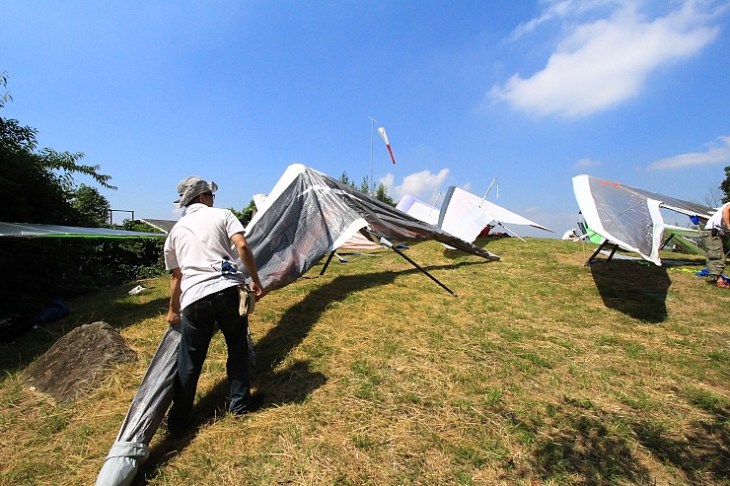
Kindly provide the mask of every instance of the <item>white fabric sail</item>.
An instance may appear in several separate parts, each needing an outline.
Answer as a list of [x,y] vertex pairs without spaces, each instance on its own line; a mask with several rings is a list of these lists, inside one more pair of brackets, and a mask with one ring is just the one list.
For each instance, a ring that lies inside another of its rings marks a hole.
[[440,212],[432,205],[430,205],[410,195],[405,195],[399,202],[395,208],[421,221],[437,226]]
[[490,224],[503,226],[508,232],[514,233],[504,225],[525,225],[552,232],[552,230],[469,192],[451,185],[448,190],[441,209],[438,224],[441,229],[466,241],[473,242],[485,227]]

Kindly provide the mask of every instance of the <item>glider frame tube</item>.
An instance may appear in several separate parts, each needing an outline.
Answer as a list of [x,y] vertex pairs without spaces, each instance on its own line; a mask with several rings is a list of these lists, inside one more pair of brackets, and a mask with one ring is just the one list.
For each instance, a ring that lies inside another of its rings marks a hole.
[[[446,286],[427,271],[406,255],[389,242],[384,246],[386,246],[394,251],[431,279],[448,292],[455,297],[458,297],[458,295]],[[335,253],[335,251],[331,252],[322,269],[318,275],[314,277],[309,277],[303,276],[300,278],[317,278],[322,276],[325,272]]]
[[584,265],[584,266],[588,266],[595,261],[597,256],[605,247],[609,245],[613,246],[612,250],[606,261],[606,262],[610,261],[619,247],[617,244],[609,242],[609,240],[604,240],[598,248],[594,252]]
[[448,292],[455,297],[458,297],[458,295],[447,287],[423,268],[421,267],[415,262],[394,246],[390,246],[394,251],[405,259],[415,267]]

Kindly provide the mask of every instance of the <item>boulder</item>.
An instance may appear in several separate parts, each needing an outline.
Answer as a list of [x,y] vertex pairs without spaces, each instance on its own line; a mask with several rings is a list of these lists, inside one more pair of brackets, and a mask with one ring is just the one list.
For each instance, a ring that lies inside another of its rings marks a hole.
[[119,332],[103,321],[99,321],[77,327],[61,338],[37,360],[26,369],[22,376],[23,382],[36,391],[50,395],[59,403],[67,402],[94,390],[102,380],[106,371],[113,365],[136,360],[138,356],[128,345]]

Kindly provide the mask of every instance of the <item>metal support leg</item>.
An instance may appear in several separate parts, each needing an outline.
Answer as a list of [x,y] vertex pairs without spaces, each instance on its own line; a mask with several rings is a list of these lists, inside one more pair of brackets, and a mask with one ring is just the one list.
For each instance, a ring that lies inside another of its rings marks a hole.
[[594,252],[588,260],[583,266],[589,266],[594,261],[596,257],[603,249],[609,245],[613,247],[611,252],[606,261],[606,262],[610,261],[619,247],[617,244],[610,243],[608,240],[604,240],[598,248]]
[[661,245],[659,249],[662,250],[672,239],[675,235],[673,232]]
[[329,256],[319,275],[317,276],[322,276],[325,272],[332,259],[335,254],[334,250]]
[[444,289],[448,292],[455,297],[459,296],[455,293],[421,267],[415,262],[394,246],[390,246],[393,250],[405,259],[415,267],[426,275]]

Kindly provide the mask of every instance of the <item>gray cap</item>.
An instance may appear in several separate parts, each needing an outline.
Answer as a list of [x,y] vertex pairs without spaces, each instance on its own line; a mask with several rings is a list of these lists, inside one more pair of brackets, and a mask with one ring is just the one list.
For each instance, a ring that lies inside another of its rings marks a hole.
[[183,207],[189,204],[197,196],[204,193],[209,192],[213,193],[217,191],[218,187],[213,181],[209,182],[204,181],[198,176],[190,176],[181,181],[177,186],[177,191],[180,197],[174,203],[179,207]]

